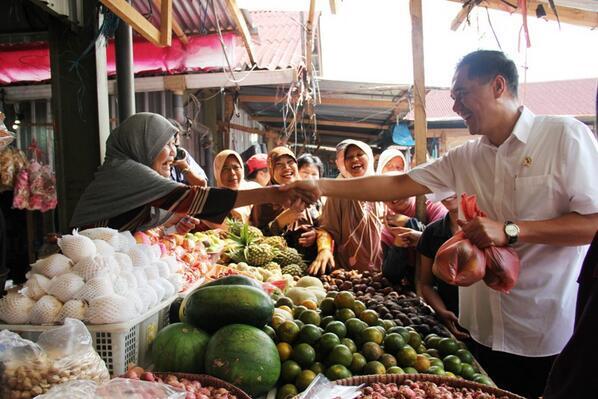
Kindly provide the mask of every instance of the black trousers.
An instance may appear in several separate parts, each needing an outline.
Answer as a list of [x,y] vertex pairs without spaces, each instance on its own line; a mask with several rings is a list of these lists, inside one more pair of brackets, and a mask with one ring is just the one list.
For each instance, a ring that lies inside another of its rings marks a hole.
[[503,352],[495,351],[472,340],[472,353],[499,388],[504,389],[528,398],[538,399],[542,394],[551,368],[556,356],[540,357],[526,357]]

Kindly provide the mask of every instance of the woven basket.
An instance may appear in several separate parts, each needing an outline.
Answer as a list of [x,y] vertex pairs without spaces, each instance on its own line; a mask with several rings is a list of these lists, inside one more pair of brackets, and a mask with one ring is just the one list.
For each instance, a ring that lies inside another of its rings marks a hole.
[[438,384],[445,384],[452,387],[461,388],[477,389],[485,393],[492,394],[500,398],[505,397],[509,399],[526,399],[522,397],[504,390],[470,381],[442,376],[426,374],[388,374],[386,375],[376,375],[358,376],[335,381],[336,384],[347,386],[354,385],[378,383],[395,383],[399,385],[403,383],[407,380],[432,382]]
[[251,399],[251,397],[246,393],[239,388],[229,383],[215,377],[209,375],[201,374],[177,373],[157,372],[153,374],[163,379],[170,375],[174,375],[179,379],[184,378],[188,380],[197,381],[203,385],[201,386],[211,386],[217,388],[224,388],[237,397],[237,399]]

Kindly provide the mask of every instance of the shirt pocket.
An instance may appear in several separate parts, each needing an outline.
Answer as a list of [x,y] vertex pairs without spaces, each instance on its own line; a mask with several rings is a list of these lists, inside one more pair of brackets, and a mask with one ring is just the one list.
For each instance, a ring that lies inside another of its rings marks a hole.
[[552,218],[558,216],[558,205],[555,199],[555,187],[554,176],[550,175],[541,175],[537,176],[515,177],[515,207],[517,215],[517,219],[524,220],[542,220]]

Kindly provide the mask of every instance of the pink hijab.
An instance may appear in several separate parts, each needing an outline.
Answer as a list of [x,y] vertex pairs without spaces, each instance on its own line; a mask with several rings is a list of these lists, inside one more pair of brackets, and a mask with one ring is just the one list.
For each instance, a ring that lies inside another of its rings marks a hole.
[[[339,266],[346,269],[356,269],[361,271],[370,270],[379,271],[383,260],[381,241],[382,224],[380,220],[383,208],[380,203],[359,201],[336,198],[328,198],[321,217],[321,227],[331,234],[336,243],[335,258]],[[368,157],[369,163],[367,175],[374,175],[373,164],[374,160],[371,148],[363,142],[354,140],[346,140],[347,144],[343,150],[343,159],[348,148],[352,145],[359,147]]]

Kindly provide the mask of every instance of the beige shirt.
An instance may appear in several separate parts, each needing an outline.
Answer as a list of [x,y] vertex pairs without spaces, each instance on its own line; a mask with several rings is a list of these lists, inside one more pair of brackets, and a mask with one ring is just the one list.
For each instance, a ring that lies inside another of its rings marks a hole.
[[[437,161],[412,170],[409,174],[412,179],[436,192],[452,191],[477,195],[479,207],[491,218],[498,221],[539,220],[551,219],[571,212],[590,214],[598,212],[598,186],[596,176],[598,169],[598,145],[595,137],[584,124],[572,118],[536,116],[523,106],[520,117],[510,137],[498,148],[485,137],[471,141],[451,151]],[[460,324],[467,328],[475,340],[495,350],[531,357],[555,355],[560,352],[572,334],[574,321],[577,290],[576,282],[587,246],[554,246],[535,244],[517,243],[514,247],[521,260],[521,272],[516,285],[509,295],[491,289],[482,282],[459,288]]]

